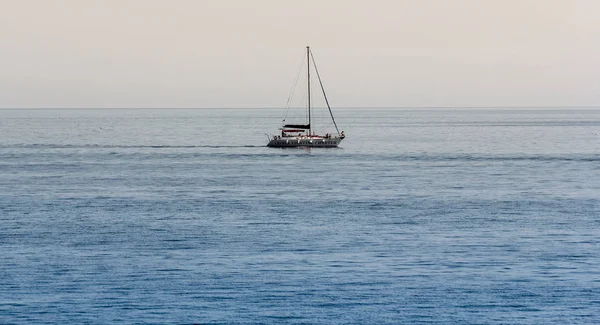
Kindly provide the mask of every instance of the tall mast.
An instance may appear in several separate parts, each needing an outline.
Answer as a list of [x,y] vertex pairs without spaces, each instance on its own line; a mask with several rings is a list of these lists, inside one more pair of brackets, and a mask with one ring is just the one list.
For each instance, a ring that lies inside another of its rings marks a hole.
[[307,76],[308,96],[308,117],[309,131],[309,135],[313,134],[312,133],[311,118],[311,103],[310,82],[310,51],[309,46],[306,47],[307,51]]

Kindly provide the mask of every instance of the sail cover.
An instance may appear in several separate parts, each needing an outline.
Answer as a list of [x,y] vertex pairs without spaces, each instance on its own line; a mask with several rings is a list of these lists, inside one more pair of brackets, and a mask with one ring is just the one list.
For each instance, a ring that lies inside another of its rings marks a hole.
[[303,125],[297,124],[287,124],[282,127],[287,128],[304,129],[310,129],[310,124]]

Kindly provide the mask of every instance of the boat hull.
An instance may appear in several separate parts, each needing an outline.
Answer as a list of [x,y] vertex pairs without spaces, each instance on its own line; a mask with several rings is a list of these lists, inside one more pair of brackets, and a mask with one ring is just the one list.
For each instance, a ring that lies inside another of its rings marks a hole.
[[310,147],[331,148],[338,147],[341,142],[343,138],[336,137],[328,138],[312,138],[280,137],[282,138],[274,139],[270,140],[267,146],[270,147],[284,148],[293,147]]

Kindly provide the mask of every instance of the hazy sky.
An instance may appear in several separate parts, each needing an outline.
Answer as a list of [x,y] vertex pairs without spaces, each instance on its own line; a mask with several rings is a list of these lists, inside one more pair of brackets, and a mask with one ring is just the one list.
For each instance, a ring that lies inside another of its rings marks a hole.
[[600,106],[600,0],[590,0],[224,0],[0,0],[0,108],[55,107],[275,107],[284,106],[307,44],[313,49],[332,106],[342,107],[407,106]]

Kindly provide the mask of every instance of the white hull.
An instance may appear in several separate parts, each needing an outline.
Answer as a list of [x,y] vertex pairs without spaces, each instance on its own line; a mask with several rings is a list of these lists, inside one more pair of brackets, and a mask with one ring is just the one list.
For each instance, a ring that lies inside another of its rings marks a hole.
[[328,148],[337,147],[341,142],[344,139],[340,137],[332,137],[328,138],[318,137],[277,137],[279,138],[270,140],[267,146],[270,147],[286,148],[287,147],[315,147]]

